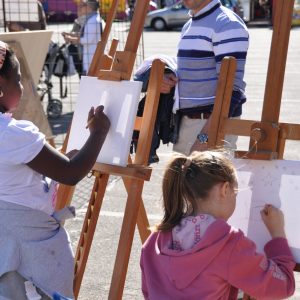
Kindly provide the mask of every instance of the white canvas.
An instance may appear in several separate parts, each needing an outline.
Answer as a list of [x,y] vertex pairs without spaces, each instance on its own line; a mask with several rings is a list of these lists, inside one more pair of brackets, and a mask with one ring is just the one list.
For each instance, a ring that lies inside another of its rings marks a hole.
[[89,135],[89,130],[85,128],[89,109],[93,106],[103,105],[105,114],[108,116],[111,122],[111,126],[103,146],[97,159],[97,162],[123,166],[127,165],[128,158],[136,114],[142,86],[142,82],[132,81],[112,81],[100,80],[95,77],[82,76],[80,84],[78,99],[76,105],[71,128],[67,151],[74,149],[80,149],[84,144]]
[[[6,0],[4,1],[5,9],[5,13],[6,21],[9,22],[13,21],[18,22],[16,21],[31,22],[38,22],[39,20],[38,12],[38,8],[36,0]],[[0,24],[3,24],[3,4],[2,0],[0,2]]]
[[240,229],[252,240],[256,243],[259,252],[262,252],[265,244],[271,238],[266,228],[261,219],[260,211],[265,204],[269,203],[279,208],[284,212],[285,218],[285,227],[288,241],[297,262],[300,263],[300,230],[299,226],[300,212],[300,161],[276,160],[269,161],[242,159],[235,159],[234,163],[238,171],[239,193],[238,193],[236,209],[233,215],[228,222],[235,227]]

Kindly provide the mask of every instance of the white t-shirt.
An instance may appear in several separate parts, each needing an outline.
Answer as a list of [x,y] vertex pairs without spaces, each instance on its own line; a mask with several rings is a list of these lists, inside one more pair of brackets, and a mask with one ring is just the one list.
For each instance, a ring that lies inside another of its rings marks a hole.
[[27,166],[26,163],[30,162],[42,149],[45,143],[45,137],[33,123],[23,120],[16,120],[12,118],[7,114],[0,113],[0,201],[10,202],[46,212],[51,215],[54,211],[56,201],[57,183],[36,172]]

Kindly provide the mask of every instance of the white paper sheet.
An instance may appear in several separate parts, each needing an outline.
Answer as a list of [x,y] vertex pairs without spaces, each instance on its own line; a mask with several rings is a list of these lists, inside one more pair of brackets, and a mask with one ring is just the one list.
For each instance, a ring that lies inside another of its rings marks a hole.
[[76,105],[68,144],[67,151],[74,149],[80,149],[84,144],[89,135],[89,130],[85,128],[89,111],[92,106],[104,105],[104,111],[110,119],[111,126],[103,146],[97,159],[98,162],[123,166],[127,165],[136,113],[142,86],[142,82],[132,81],[112,81],[100,80],[95,77],[82,76],[80,84],[78,99]]
[[297,262],[300,263],[300,228],[299,224],[300,216],[300,161],[276,160],[269,161],[242,159],[235,159],[234,163],[238,171],[239,192],[237,199],[236,209],[233,215],[228,222],[235,227],[240,229],[251,239],[256,243],[259,252],[262,252],[265,244],[271,238],[264,224],[261,219],[260,211],[266,203],[272,204],[282,210],[285,216],[285,228],[288,241]]

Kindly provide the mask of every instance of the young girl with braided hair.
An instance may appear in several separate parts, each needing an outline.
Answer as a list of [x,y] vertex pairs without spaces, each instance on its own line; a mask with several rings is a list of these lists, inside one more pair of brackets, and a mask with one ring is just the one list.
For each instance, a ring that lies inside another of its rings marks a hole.
[[234,212],[238,187],[236,171],[231,161],[225,153],[214,151],[194,152],[189,156],[179,155],[174,157],[167,166],[164,174],[162,187],[164,216],[161,222],[143,245],[140,263],[142,272],[142,289],[145,299],[155,300],[180,299],[198,300],[237,299],[239,289],[258,299],[282,299],[294,294],[295,284],[293,270],[295,263],[286,239],[284,228],[284,216],[280,210],[271,205],[266,205],[261,211],[261,217],[271,236],[271,240],[266,244],[264,249],[265,253],[257,253],[255,244],[240,231],[230,226],[227,221]]
[[[55,211],[57,182],[69,185],[74,185],[84,177],[91,169],[94,164],[104,142],[110,126],[110,121],[103,112],[103,107],[91,108],[88,115],[90,136],[82,148],[64,155],[47,143],[45,137],[32,122],[14,119],[11,114],[20,102],[23,90],[19,61],[9,46],[0,40],[0,299],[15,299],[20,300],[33,299],[51,299],[55,292],[67,297],[73,298],[73,286],[74,260],[69,238],[67,233],[60,223],[69,217],[74,217],[74,209],[66,208],[60,211]],[[35,287],[38,288],[39,295],[35,295]]]

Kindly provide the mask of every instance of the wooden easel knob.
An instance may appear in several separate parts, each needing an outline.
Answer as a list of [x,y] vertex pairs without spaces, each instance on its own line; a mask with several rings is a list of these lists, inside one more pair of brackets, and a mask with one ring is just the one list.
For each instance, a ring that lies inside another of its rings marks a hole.
[[250,138],[254,141],[258,143],[258,142],[262,142],[265,141],[265,140],[267,136],[266,132],[261,128],[256,128],[252,129],[252,130],[250,134]]

